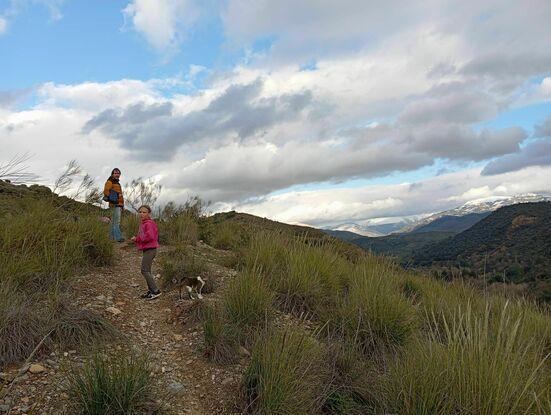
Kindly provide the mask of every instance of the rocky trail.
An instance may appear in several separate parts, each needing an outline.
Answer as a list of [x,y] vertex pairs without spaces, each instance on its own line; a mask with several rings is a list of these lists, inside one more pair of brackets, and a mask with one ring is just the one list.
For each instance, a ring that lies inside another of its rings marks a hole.
[[[147,301],[138,297],[146,290],[145,282],[139,271],[141,256],[133,247],[119,244],[115,249],[116,260],[113,266],[96,268],[74,280],[71,290],[74,302],[81,308],[94,310],[113,324],[126,337],[123,342],[107,343],[107,347],[117,348],[123,352],[125,347],[131,347],[138,351],[145,352],[151,357],[153,377],[156,384],[157,401],[164,414],[240,414],[236,400],[239,395],[240,380],[246,364],[247,355],[242,356],[236,365],[222,366],[210,362],[205,356],[201,323],[188,319],[194,300],[178,300],[178,290],[166,291],[158,299]],[[24,374],[17,379],[9,395],[0,400],[0,414],[69,414],[64,379],[66,370],[86,358],[77,350],[60,350],[33,361]],[[205,295],[204,301],[213,301],[219,294],[227,279],[235,275],[235,271],[218,265],[214,261],[207,259],[209,272],[207,277],[216,280],[217,291]],[[199,242],[197,249],[206,258],[225,254]],[[16,375],[18,368],[13,368],[0,374],[6,383]],[[154,275],[159,266],[154,264],[153,269]]]

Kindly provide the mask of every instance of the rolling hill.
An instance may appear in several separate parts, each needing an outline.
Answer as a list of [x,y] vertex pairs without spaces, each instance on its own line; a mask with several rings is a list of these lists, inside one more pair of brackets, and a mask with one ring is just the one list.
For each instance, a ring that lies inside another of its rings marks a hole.
[[551,299],[548,285],[551,279],[551,202],[541,202],[537,203],[525,203],[503,207],[492,213],[468,229],[452,237],[427,245],[413,256],[412,263],[417,266],[425,266],[440,267],[446,277],[459,271],[463,276],[474,277],[484,276],[489,282],[495,281],[521,283],[529,283],[531,287],[539,291],[543,290],[541,294],[547,299]]

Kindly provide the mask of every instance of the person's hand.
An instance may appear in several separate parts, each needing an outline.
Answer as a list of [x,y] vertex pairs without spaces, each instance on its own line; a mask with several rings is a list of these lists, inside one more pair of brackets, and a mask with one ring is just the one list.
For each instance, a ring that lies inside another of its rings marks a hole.
[[131,239],[132,242],[135,242],[136,238],[134,235]]

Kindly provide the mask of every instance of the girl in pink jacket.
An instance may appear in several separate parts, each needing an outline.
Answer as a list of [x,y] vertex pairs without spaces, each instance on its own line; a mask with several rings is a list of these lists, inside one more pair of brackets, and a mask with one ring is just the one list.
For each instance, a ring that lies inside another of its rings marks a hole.
[[140,217],[140,222],[138,234],[130,239],[136,243],[137,248],[143,252],[141,267],[141,272],[146,280],[149,290],[140,297],[149,300],[155,299],[161,295],[151,271],[153,260],[155,258],[158,246],[158,229],[156,224],[151,217],[151,207],[144,205],[137,209]]

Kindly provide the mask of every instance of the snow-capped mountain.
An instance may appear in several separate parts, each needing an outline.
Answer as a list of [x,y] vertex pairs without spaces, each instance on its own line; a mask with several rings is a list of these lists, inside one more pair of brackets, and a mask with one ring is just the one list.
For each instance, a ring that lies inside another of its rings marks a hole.
[[418,220],[426,216],[427,215],[414,215],[416,216],[400,217],[377,218],[365,220],[360,223],[354,223],[348,222],[324,228],[328,230],[346,231],[355,233],[362,236],[375,237],[387,235],[391,233],[396,232],[412,223],[417,223]]
[[372,230],[367,229],[367,228],[355,223],[344,223],[346,224],[341,224],[335,227],[326,228],[330,230],[343,231],[352,232],[359,235],[364,236],[373,237],[382,236],[383,234],[379,232]]
[[445,211],[433,214],[406,226],[399,230],[400,233],[405,233],[410,232],[420,227],[428,224],[444,216],[464,216],[473,213],[480,213],[494,211],[504,206],[512,205],[522,203],[538,202],[547,201],[551,201],[551,196],[529,193],[527,194],[521,194],[510,197],[495,197],[473,200],[466,203],[459,207]]

